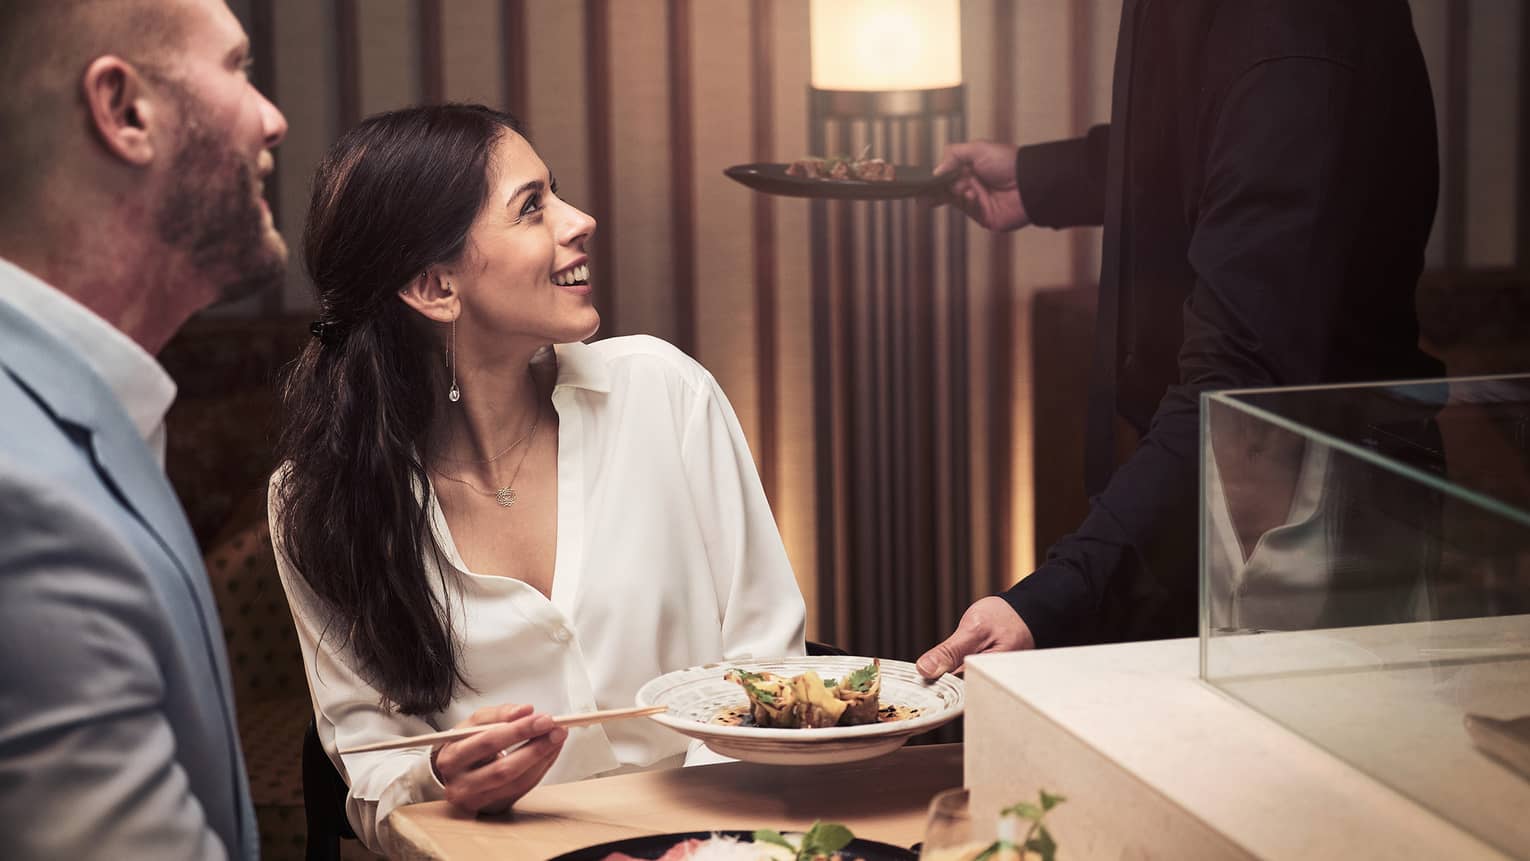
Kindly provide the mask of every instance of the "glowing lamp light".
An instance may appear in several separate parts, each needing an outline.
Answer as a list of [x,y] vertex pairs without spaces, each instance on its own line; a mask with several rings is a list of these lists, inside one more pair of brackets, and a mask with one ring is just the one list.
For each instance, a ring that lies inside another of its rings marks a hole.
[[890,91],[936,89],[958,86],[962,83],[960,47],[960,0],[810,0],[811,82],[819,90],[860,91]]

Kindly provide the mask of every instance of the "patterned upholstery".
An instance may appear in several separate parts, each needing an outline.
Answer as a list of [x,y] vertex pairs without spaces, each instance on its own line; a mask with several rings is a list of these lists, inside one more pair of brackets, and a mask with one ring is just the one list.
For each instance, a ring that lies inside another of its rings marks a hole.
[[[303,732],[311,715],[307,698],[298,699],[290,697],[260,701],[240,706],[238,723],[254,802],[260,812],[263,852],[264,857],[273,857],[281,851],[280,842],[289,841],[301,852],[304,834],[300,760]],[[268,828],[266,810],[273,810],[272,823],[296,824],[296,831],[285,828]]]
[[278,578],[262,504],[257,519],[246,520],[245,525],[214,545],[206,559],[232,666],[235,697],[241,709],[274,699],[299,699],[306,705],[309,701],[300,652],[287,603]]
[[243,525],[218,540],[207,555],[206,562],[225,635],[238,714],[239,732],[259,824],[264,859],[302,858],[305,835],[300,761],[303,732],[312,715],[299,648],[279,580],[264,518],[264,505],[257,506],[258,517],[244,517]]

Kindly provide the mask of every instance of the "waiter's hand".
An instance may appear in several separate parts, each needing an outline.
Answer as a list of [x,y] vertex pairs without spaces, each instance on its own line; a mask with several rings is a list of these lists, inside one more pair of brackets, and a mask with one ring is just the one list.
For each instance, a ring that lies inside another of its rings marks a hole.
[[465,739],[445,744],[432,754],[434,768],[446,791],[446,800],[460,809],[473,814],[502,812],[539,783],[557,759],[567,735],[567,730],[554,725],[549,715],[534,714],[529,704],[481,708],[458,726],[477,725],[504,722],[505,726],[487,730]]
[[926,679],[933,679],[960,668],[968,655],[985,652],[996,652],[1035,649],[1035,640],[1028,626],[1007,601],[997,596],[989,596],[979,600],[969,607],[963,615],[955,632],[943,642],[931,649],[918,659],[916,667]]
[[992,231],[1007,231],[1027,226],[1030,222],[1019,193],[1016,176],[1016,147],[989,141],[976,141],[947,145],[934,172],[939,173],[958,169],[959,175],[946,190],[944,201],[955,205],[980,225]]

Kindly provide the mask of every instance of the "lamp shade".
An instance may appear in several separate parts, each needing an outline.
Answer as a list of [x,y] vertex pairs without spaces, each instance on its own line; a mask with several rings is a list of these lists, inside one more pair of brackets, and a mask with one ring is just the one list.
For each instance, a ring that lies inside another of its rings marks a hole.
[[810,0],[811,82],[819,90],[888,91],[946,88],[961,85],[960,24],[960,0]]

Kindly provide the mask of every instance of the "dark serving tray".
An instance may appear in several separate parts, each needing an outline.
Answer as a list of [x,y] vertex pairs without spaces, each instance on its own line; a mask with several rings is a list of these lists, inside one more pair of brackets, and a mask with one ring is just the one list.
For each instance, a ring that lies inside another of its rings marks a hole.
[[956,178],[956,170],[934,175],[930,166],[895,165],[895,179],[888,181],[836,180],[789,176],[786,172],[788,165],[784,163],[753,163],[729,167],[723,171],[726,176],[754,190],[777,195],[811,198],[861,200],[889,200],[934,195]]

